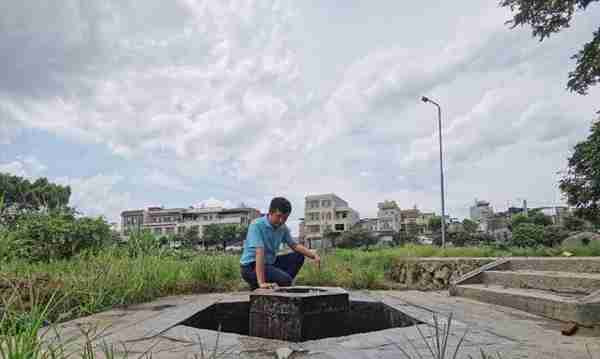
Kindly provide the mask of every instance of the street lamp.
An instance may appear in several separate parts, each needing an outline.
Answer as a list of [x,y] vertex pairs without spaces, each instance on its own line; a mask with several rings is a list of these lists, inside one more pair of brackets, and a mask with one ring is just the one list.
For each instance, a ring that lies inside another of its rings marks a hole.
[[429,98],[424,96],[420,99],[425,103],[432,103],[437,107],[438,111],[439,138],[439,143],[440,165],[440,172],[441,194],[441,208],[442,212],[441,221],[442,247],[445,247],[445,208],[444,185],[443,165],[442,146],[442,137],[441,114],[441,106],[437,103]]

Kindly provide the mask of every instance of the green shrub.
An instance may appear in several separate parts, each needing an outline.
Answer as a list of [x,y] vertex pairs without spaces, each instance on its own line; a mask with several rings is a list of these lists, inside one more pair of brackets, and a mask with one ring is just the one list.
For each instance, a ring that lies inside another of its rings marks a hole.
[[56,259],[69,258],[85,249],[101,249],[110,239],[110,228],[104,219],[100,218],[95,219],[89,218],[76,218],[69,212],[52,212],[48,213],[28,213],[20,216],[8,237],[11,242],[10,246],[12,257],[16,257],[31,261],[48,261]]
[[530,223],[522,223],[513,228],[512,244],[518,247],[534,247],[544,244],[544,227],[542,226]]
[[546,246],[552,247],[561,245],[564,240],[569,236],[570,232],[569,230],[561,226],[557,225],[549,225],[544,228],[543,239],[542,244]]

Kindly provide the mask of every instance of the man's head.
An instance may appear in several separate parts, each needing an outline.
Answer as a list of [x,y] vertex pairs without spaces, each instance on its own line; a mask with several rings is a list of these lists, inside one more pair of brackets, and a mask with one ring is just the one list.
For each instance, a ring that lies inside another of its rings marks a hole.
[[274,197],[270,203],[268,219],[272,226],[277,227],[285,223],[292,209],[291,204],[286,198],[280,197]]

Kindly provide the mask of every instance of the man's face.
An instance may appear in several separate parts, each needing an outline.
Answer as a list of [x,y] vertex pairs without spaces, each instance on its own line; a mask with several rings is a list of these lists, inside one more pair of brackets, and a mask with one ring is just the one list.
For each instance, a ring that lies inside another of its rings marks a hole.
[[279,210],[275,210],[274,212],[270,212],[268,218],[271,225],[275,227],[278,227],[286,222],[289,215],[289,213],[285,214],[280,212]]

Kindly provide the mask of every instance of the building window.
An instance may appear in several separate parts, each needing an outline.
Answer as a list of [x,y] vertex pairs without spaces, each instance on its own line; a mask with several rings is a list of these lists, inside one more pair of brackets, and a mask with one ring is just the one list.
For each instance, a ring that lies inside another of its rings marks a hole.
[[335,224],[335,230],[338,231],[344,231],[344,224]]
[[183,234],[184,233],[186,228],[184,226],[180,226],[179,228],[178,226],[178,232],[179,234]]
[[332,218],[332,214],[328,212],[326,215],[327,220],[331,220]]
[[174,227],[167,227],[166,229],[166,233],[169,234],[174,234]]

